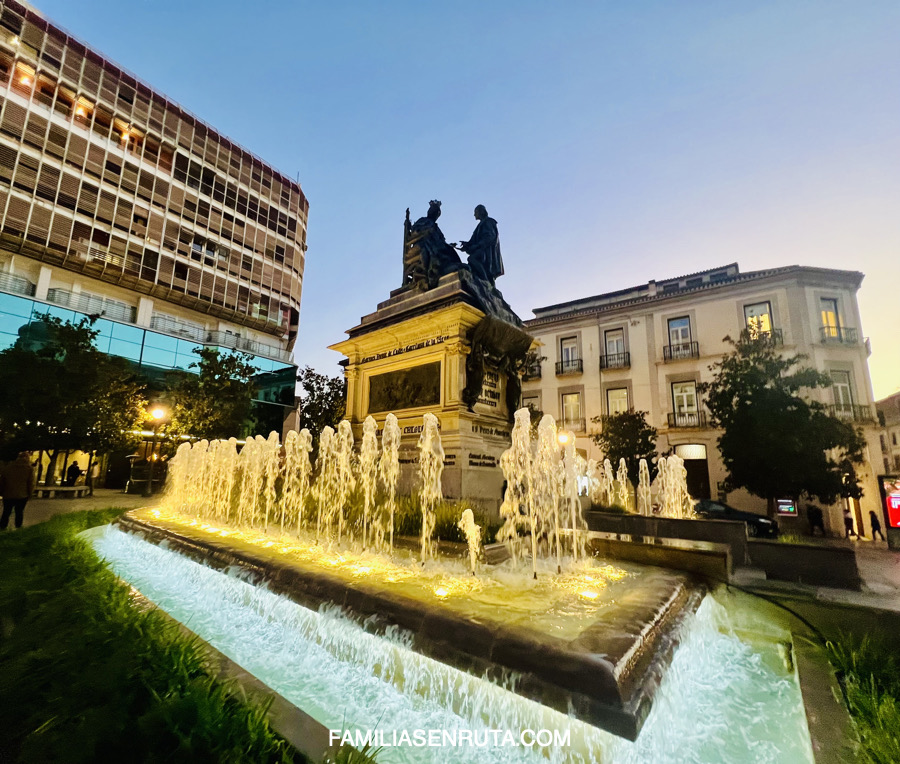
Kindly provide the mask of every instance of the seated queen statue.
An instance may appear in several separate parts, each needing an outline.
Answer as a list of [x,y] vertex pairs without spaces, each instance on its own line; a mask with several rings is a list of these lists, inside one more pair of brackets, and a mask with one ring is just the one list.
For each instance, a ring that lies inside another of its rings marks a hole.
[[409,209],[406,214],[404,244],[404,256],[403,285],[415,285],[422,289],[429,289],[436,286],[440,277],[457,270],[463,265],[454,247],[446,242],[443,232],[436,223],[441,214],[441,201],[431,200],[427,214],[410,224]]

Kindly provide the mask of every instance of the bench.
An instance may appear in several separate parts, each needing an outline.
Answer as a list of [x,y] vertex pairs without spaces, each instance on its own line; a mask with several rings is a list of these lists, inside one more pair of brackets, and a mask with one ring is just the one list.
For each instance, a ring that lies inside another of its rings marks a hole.
[[37,498],[81,498],[87,495],[90,490],[89,486],[83,485],[75,486],[37,486],[34,490],[34,496]]

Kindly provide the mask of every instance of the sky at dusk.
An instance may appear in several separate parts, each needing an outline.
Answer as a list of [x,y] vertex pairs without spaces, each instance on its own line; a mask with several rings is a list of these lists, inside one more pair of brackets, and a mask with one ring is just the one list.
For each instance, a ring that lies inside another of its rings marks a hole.
[[864,335],[872,339],[870,366],[876,398],[900,390],[900,2],[779,1],[775,2],[456,2],[349,2],[157,0],[46,0],[34,3],[43,13],[277,168],[299,180],[310,202],[307,260],[296,361],[336,375],[341,356],[326,349],[400,284],[403,212],[424,216],[430,199],[443,200],[441,226],[450,242],[470,238],[473,207],[482,202],[499,224],[506,274],[497,285],[523,319],[533,308],[734,262],[744,271],[795,264],[857,270],[866,274],[859,296]]

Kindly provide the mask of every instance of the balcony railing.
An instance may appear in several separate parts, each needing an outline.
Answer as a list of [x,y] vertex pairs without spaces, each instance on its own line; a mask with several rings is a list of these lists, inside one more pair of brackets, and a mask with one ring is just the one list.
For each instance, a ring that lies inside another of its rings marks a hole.
[[0,290],[10,293],[26,296],[33,296],[35,292],[35,285],[26,279],[9,273],[0,273]]
[[828,344],[857,344],[859,340],[857,329],[843,326],[822,326],[820,329],[821,342]]
[[555,368],[557,376],[572,374],[578,374],[583,373],[583,360],[579,358],[580,359],[570,359],[556,362]]
[[582,418],[580,419],[564,419],[561,424],[563,429],[575,432],[585,432],[586,420]]
[[204,343],[208,334],[204,327],[177,320],[164,315],[155,314],[151,316],[150,329],[155,329],[168,334],[192,340],[199,343]]
[[207,333],[205,343],[246,352],[253,354],[288,363],[291,361],[291,354],[287,350],[237,336],[231,333],[220,331],[212,331]]
[[522,372],[522,380],[527,381],[537,379],[541,379],[542,373],[540,362],[535,364],[532,364],[525,367]]
[[783,345],[783,331],[779,328],[773,328],[769,330],[759,330],[749,329],[748,331],[751,339],[757,339],[767,341],[770,345],[779,346]]
[[78,293],[56,288],[52,288],[47,291],[47,301],[83,313],[126,323],[134,323],[136,319],[136,307],[123,302],[87,293]]
[[829,406],[829,412],[833,416],[844,421],[863,422],[876,421],[869,406],[846,404],[834,404]]
[[695,358],[699,358],[699,346],[697,341],[693,342],[667,345],[663,347],[664,360],[665,362],[676,360]]
[[706,427],[706,416],[705,412],[670,412],[668,415],[668,426],[671,428],[701,428]]
[[630,352],[622,352],[620,353],[602,355],[600,358],[600,369],[607,369],[630,368]]

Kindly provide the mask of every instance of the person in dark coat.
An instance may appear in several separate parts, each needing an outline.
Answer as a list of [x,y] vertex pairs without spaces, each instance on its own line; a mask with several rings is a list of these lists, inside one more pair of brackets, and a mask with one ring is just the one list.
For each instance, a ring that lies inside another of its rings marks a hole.
[[16,460],[7,465],[0,473],[0,495],[2,495],[3,507],[2,517],[0,517],[0,530],[6,530],[11,514],[15,512],[15,528],[21,528],[23,521],[25,507],[34,490],[34,472],[31,465],[29,452],[21,452]]
[[807,505],[807,517],[809,524],[809,528],[810,536],[814,536],[816,529],[820,530],[823,537],[827,536],[826,535],[823,518],[823,512],[820,507],[813,505]]
[[66,471],[66,475],[65,486],[74,486],[81,475],[81,470],[77,462],[73,461]]
[[869,513],[873,542],[876,534],[876,532],[883,542],[885,539],[882,530],[879,518],[875,512],[870,510]]
[[496,220],[490,218],[484,205],[478,205],[474,211],[474,216],[479,221],[469,241],[459,243],[459,249],[469,254],[468,264],[472,274],[493,286],[497,278],[505,273],[500,251],[498,227]]

